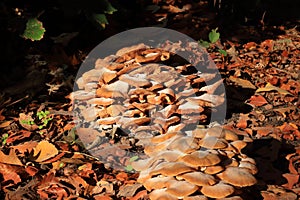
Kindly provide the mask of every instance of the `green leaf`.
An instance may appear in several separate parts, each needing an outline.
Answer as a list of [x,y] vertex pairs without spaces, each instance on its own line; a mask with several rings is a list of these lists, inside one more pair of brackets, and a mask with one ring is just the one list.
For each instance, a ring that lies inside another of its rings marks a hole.
[[127,165],[125,168],[126,171],[132,171],[133,169],[134,168],[130,165]]
[[200,43],[198,44],[205,48],[209,48],[210,44],[208,41],[201,40],[200,39],[198,43]]
[[140,157],[136,156],[132,156],[134,157],[131,157],[129,161],[132,162],[138,159]]
[[105,28],[106,24],[108,24],[107,18],[106,18],[105,14],[95,14],[94,12],[93,16],[94,20],[99,24],[100,24],[102,28]]
[[26,39],[29,39],[33,41],[40,40],[42,39],[45,31],[45,28],[43,26],[42,22],[41,22],[35,18],[32,18],[28,20],[26,24],[26,28],[22,36],[23,37]]
[[103,12],[107,14],[112,14],[118,10],[116,9],[108,2],[107,1],[107,6],[105,11]]
[[211,43],[215,43],[220,37],[220,33],[218,32],[217,31],[218,28],[214,29],[209,33],[209,39]]
[[226,50],[220,49],[218,50],[222,55],[227,56],[227,54]]
[[8,138],[8,134],[6,133],[2,135],[2,145],[5,145]]

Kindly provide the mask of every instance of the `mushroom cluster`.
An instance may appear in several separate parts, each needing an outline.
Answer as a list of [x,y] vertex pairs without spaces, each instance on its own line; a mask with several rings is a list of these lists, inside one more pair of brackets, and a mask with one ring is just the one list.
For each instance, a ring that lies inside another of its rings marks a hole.
[[191,131],[180,132],[170,131],[162,135],[155,136],[148,141],[144,142],[145,152],[149,157],[133,163],[133,167],[140,172],[138,182],[142,183],[147,190],[151,192],[149,196],[151,200],[165,199],[172,200],[182,199],[187,200],[214,198],[219,199],[242,199],[239,195],[241,188],[254,185],[256,182],[254,175],[257,171],[254,159],[248,157],[240,151],[252,140],[246,135],[240,135],[231,130],[225,129],[218,125],[208,128],[197,128]]
[[120,130],[123,136],[134,138],[135,146],[141,146],[148,159],[142,159],[132,164],[135,170],[140,171],[139,181],[150,191],[150,199],[180,199],[191,200],[212,198],[241,199],[238,195],[241,187],[251,186],[257,182],[253,175],[257,171],[254,160],[246,156],[241,151],[251,139],[246,135],[239,135],[232,131],[224,129],[220,126],[213,126],[207,129],[200,128],[200,126],[209,124],[209,118],[213,110],[224,102],[224,94],[214,94],[222,83],[222,80],[215,80],[216,72],[210,72],[206,69],[211,67],[204,53],[199,51],[195,62],[203,66],[202,74],[189,62],[172,52],[193,50],[195,45],[190,43],[183,49],[180,43],[171,45],[166,43],[164,48],[151,48],[143,44],[121,49],[117,53],[96,61],[95,68],[86,72],[76,81],[79,89],[73,93],[74,105],[74,111],[80,124],[90,128],[100,130],[106,134],[100,134],[103,137],[116,132],[116,129]]
[[[224,101],[224,95],[215,95],[214,92],[222,83],[221,79],[207,86],[207,82],[215,78],[216,73],[201,73],[191,64],[179,56],[160,48],[151,48],[143,44],[121,49],[115,55],[111,55],[96,61],[95,68],[86,72],[76,81],[79,89],[73,93],[75,104],[74,110],[82,124],[89,122],[90,127],[100,130],[113,130],[114,126],[131,136],[138,138],[160,134],[163,134],[170,130],[178,131],[186,129],[192,129],[191,126],[207,123],[212,108],[221,105]],[[202,62],[208,62],[204,58]]]

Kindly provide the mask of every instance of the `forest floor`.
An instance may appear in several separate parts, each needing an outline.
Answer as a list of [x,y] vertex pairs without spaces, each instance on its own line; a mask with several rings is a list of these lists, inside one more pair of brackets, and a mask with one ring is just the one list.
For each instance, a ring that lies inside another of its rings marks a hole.
[[[126,169],[126,164],[123,170],[111,169],[87,151],[78,138],[73,120],[71,94],[77,71],[85,57],[93,47],[106,38],[124,30],[118,26],[118,22],[112,19],[111,24],[103,31],[102,40],[95,35],[89,36],[84,33],[74,37],[73,41],[63,45],[48,41],[39,45],[35,45],[26,52],[21,78],[5,87],[0,98],[0,136],[1,140],[0,163],[0,199],[8,199],[112,199],[126,199],[130,200],[147,199],[147,190],[140,184],[136,182],[139,173]],[[198,8],[187,13],[179,10],[174,7],[167,7],[155,15],[143,14],[143,19],[138,26],[157,25],[159,17],[165,17],[169,19],[164,26],[178,31],[188,35],[196,40],[205,39],[211,30],[218,27],[221,34],[220,41],[210,45],[207,50],[222,75],[226,90],[228,111],[225,126],[237,130],[246,132],[253,140],[244,150],[245,154],[255,159],[258,170],[256,176],[258,183],[249,189],[254,195],[248,199],[300,199],[300,97],[300,35],[298,27],[294,27],[289,24],[284,24],[280,26],[270,26],[262,24],[258,26],[242,25],[220,26],[215,19],[215,13],[207,11],[194,18]],[[82,41],[90,37],[92,42],[85,44]],[[220,54],[219,49],[225,50],[227,55]]]

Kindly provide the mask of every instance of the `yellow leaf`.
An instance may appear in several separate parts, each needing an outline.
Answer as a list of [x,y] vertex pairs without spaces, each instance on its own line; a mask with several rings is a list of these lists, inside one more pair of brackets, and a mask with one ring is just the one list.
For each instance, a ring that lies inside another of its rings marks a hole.
[[260,88],[255,91],[258,92],[263,92],[276,91],[281,94],[288,95],[286,94],[292,95],[292,94],[285,90],[278,87],[271,85],[273,84],[267,83],[265,87],[264,88]]
[[235,76],[231,76],[230,75],[229,80],[242,87],[243,88],[245,88],[256,89],[255,85],[253,85],[250,81],[239,78],[233,77]]
[[58,154],[58,151],[56,147],[52,144],[45,140],[40,142],[39,142],[37,146],[35,147],[34,152],[34,156],[38,156],[36,160],[36,162],[42,162],[51,158]]

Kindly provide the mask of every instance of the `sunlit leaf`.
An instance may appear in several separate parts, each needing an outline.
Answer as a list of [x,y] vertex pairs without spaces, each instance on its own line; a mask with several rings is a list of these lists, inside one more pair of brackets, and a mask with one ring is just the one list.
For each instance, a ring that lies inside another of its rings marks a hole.
[[288,95],[286,94],[293,95],[287,91],[280,88],[272,85],[273,84],[267,83],[265,87],[257,89],[256,92],[263,92],[276,91],[281,94]]
[[58,154],[58,151],[56,147],[52,144],[45,140],[40,142],[39,143],[34,150],[34,156],[37,157],[35,161],[38,162],[42,162],[48,159],[53,157]]
[[227,54],[226,50],[220,49],[218,50],[222,55],[227,56]]
[[26,28],[22,36],[26,39],[29,39],[33,41],[40,40],[42,39],[45,31],[45,28],[43,26],[42,22],[41,22],[35,18],[32,18],[28,20],[26,24]]
[[217,33],[217,29],[218,28],[214,29],[209,33],[209,40],[211,43],[215,43],[220,37],[220,33],[218,31]]
[[112,14],[118,10],[116,9],[108,2],[107,1],[107,6],[104,12],[107,14]]

